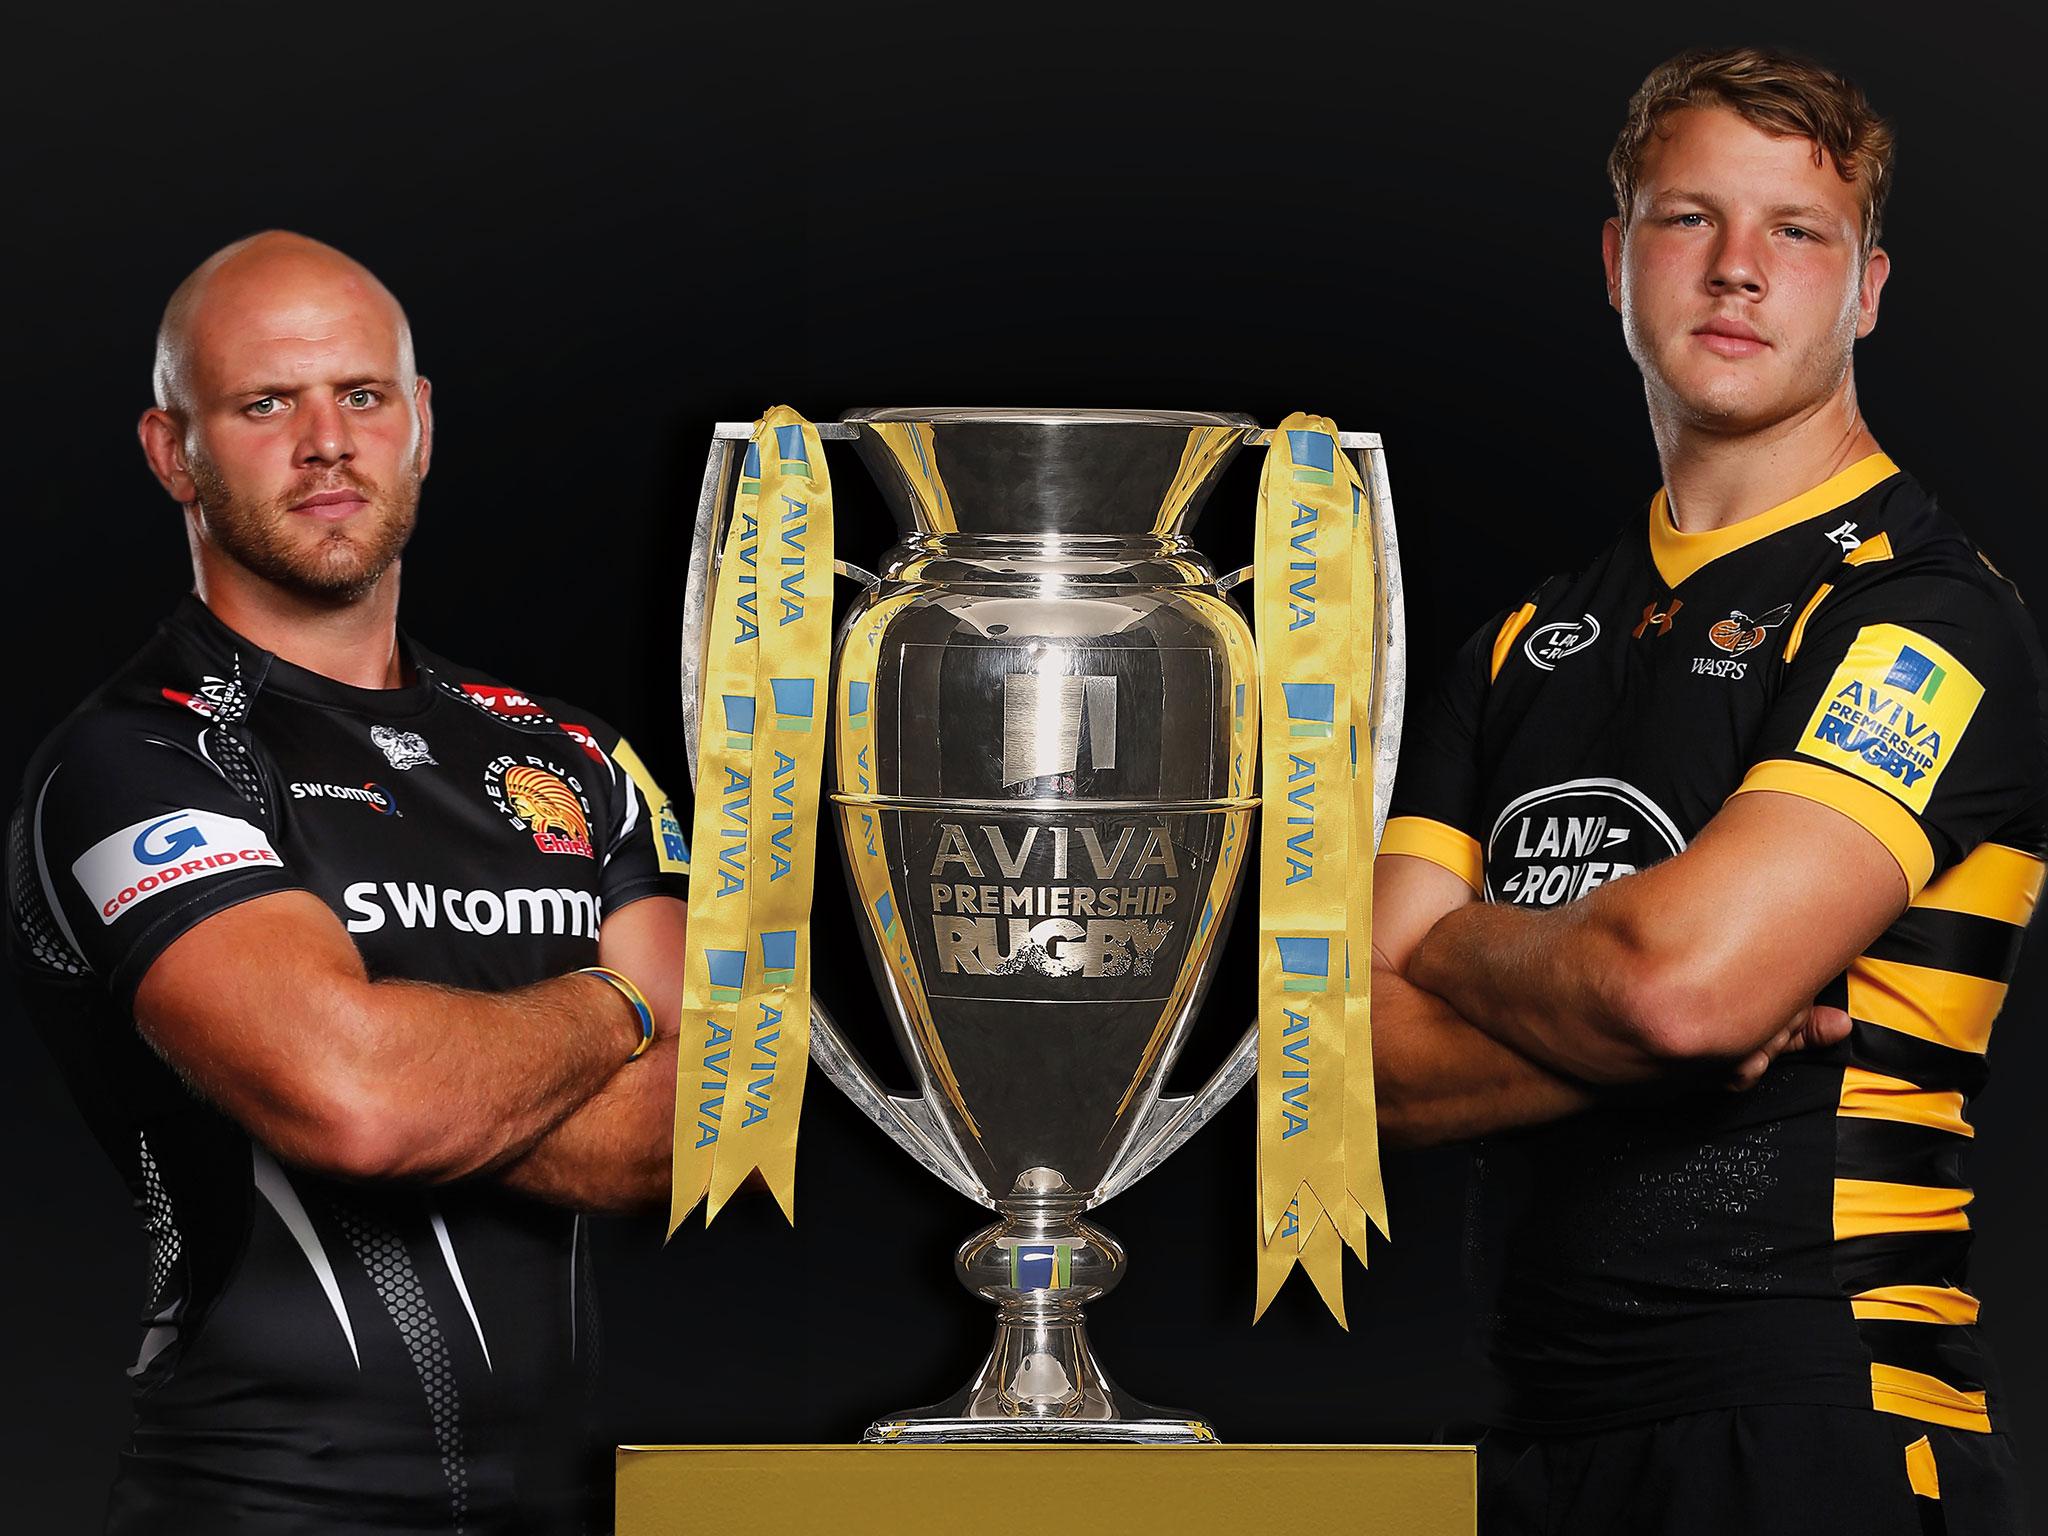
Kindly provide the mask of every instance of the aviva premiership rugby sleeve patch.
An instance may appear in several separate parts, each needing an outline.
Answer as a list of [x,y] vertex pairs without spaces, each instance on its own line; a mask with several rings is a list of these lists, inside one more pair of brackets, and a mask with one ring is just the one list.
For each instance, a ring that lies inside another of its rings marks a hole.
[[1925,814],[1931,794],[1980,703],[1985,689],[1972,673],[1943,648],[1911,630],[1890,623],[1862,627],[1828,683],[1802,733],[1798,746],[1799,753],[1865,780],[1895,796],[1917,814]]

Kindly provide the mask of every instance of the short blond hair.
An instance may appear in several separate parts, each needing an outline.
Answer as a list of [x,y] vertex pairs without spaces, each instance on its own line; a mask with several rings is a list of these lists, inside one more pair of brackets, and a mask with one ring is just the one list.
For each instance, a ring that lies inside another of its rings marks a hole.
[[1814,144],[1817,158],[1824,153],[1843,180],[1856,185],[1860,203],[1862,250],[1865,255],[1876,245],[1892,177],[1895,146],[1894,131],[1852,82],[1825,67],[1796,56],[1753,48],[1685,51],[1655,68],[1632,96],[1624,124],[1607,162],[1622,227],[1627,228],[1646,150],[1667,115],[1691,107],[1724,107],[1767,134],[1804,137]]

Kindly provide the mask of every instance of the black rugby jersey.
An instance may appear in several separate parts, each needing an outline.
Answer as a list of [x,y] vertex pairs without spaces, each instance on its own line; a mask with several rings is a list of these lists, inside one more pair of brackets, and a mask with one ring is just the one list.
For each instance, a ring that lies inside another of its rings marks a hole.
[[10,947],[31,1013],[96,1135],[128,1184],[151,1243],[141,1346],[133,1372],[136,1421],[109,1507],[111,1531],[474,1532],[568,1528],[595,1316],[577,1216],[477,1179],[438,1187],[348,1183],[285,1166],[182,1082],[144,1042],[132,1019],[133,994],[152,960],[195,923],[245,900],[290,888],[315,892],[342,918],[373,975],[500,991],[594,964],[603,917],[644,896],[688,894],[680,822],[629,746],[594,717],[404,646],[416,681],[388,691],[356,688],[304,670],[252,646],[189,596],[146,647],[51,736],[31,763],[9,838]]
[[2039,890],[2048,846],[2048,671],[2033,623],[2016,594],[1914,481],[1874,454],[1793,501],[1727,529],[1687,535],[1673,527],[1661,491],[1648,515],[1584,570],[1545,581],[1522,607],[1475,636],[1406,740],[1384,851],[1426,857],[1460,874],[1487,900],[1552,907],[1680,851],[1734,792],[1768,790],[1803,796],[1846,812],[1884,841],[1906,874],[1912,905],[1819,999],[1849,1011],[1854,1033],[1836,1049],[1781,1058],[1747,1094],[1710,1087],[1650,1102],[1606,1104],[1558,1124],[1491,1139],[1475,1158],[1474,1260],[1499,1269],[1490,1348],[1507,1393],[1502,1422],[1529,1430],[1591,1429],[1694,1409],[1778,1401],[1869,1406],[1964,1429],[1990,1430],[1995,1410],[1967,1275],[1969,1102],[1986,1082],[1986,1044]]

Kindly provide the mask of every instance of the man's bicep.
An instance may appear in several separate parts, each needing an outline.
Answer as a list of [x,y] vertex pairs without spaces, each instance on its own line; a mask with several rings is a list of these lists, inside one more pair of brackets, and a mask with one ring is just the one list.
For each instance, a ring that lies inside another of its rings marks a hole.
[[1903,911],[1909,898],[1906,879],[1890,847],[1873,832],[1834,806],[1801,795],[1751,792],[1734,796],[1681,854],[1597,893],[1601,899],[1629,902],[1634,909],[1631,930],[1645,936],[1646,950],[1683,968],[1683,983],[1709,996],[1744,997],[1765,1015],[1785,1014],[1807,1004]]
[[687,927],[686,903],[668,895],[647,896],[606,915],[599,932],[599,963],[628,975],[641,989],[655,1015],[658,1031],[671,1032],[679,1018]]
[[190,742],[167,731],[92,721],[27,786],[21,814],[26,871],[16,886],[18,899],[37,902],[46,921],[120,1002],[129,999],[140,976],[168,944],[196,923],[255,897],[295,889],[299,879],[272,841],[263,808],[242,795],[205,756],[204,731]]
[[1372,942],[1376,964],[1403,974],[1410,956],[1433,925],[1447,913],[1476,900],[1476,892],[1466,878],[1443,863],[1424,856],[1383,852],[1374,863]]
[[170,1066],[245,1129],[288,1156],[300,1152],[308,1140],[331,1134],[338,1107],[345,1107],[348,1073],[363,1064],[346,1060],[354,1043],[341,1015],[352,990],[368,983],[360,955],[335,916],[319,898],[303,890],[263,894],[211,915],[182,932],[148,965],[135,992],[136,1027]]

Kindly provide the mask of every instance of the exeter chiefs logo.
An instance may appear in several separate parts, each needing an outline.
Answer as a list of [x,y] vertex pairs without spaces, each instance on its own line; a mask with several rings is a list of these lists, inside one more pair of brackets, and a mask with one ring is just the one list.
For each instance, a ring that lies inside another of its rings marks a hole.
[[493,760],[485,771],[485,791],[513,825],[529,833],[536,848],[542,853],[596,857],[589,833],[589,806],[582,794],[580,782],[557,764],[541,758],[501,756]]

